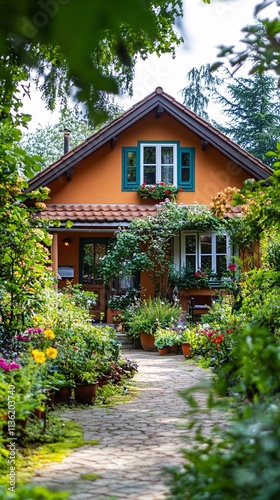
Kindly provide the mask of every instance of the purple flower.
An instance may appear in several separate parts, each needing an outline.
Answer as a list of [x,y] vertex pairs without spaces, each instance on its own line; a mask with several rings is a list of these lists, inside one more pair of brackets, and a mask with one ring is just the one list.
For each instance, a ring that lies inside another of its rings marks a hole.
[[43,330],[39,327],[35,328],[28,328],[26,331],[26,333],[31,334],[38,333],[42,333]]
[[19,369],[20,367],[20,365],[14,361],[12,361],[9,365],[9,369],[12,370]]
[[1,358],[0,361],[0,367],[6,372],[8,372],[12,370],[19,369],[20,367],[20,365],[13,361],[12,362],[8,362],[3,358]]
[[19,335],[15,336],[15,338],[16,340],[25,342],[30,341],[30,337],[28,337],[24,335]]

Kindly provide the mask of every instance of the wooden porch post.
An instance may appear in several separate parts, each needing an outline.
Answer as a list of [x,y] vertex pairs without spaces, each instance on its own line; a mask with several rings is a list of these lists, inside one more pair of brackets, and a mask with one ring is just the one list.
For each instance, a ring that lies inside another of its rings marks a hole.
[[51,248],[51,258],[52,264],[51,264],[53,272],[56,274],[58,273],[58,233],[53,233],[53,238]]

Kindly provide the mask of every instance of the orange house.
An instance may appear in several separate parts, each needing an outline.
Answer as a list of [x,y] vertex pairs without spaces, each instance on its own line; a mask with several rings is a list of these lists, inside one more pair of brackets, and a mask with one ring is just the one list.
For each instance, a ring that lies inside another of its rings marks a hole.
[[[69,279],[98,294],[98,299],[94,313],[98,319],[103,311],[106,321],[108,295],[126,292],[129,287],[137,285],[132,278],[113,280],[109,288],[105,287],[98,276],[98,264],[118,228],[128,226],[131,220],[156,213],[155,201],[139,197],[137,190],[142,183],[151,184],[162,182],[180,187],[178,203],[187,204],[208,204],[213,196],[228,186],[240,188],[247,178],[266,179],[272,171],[260,161],[241,148],[207,122],[192,112],[158,87],[155,91],[95,134],[30,180],[28,191],[44,186],[50,187],[50,197],[47,203],[47,210],[42,213],[44,218],[61,221],[60,226],[49,230],[53,235],[51,254],[53,270],[61,275],[61,287]],[[200,265],[200,251],[199,234],[192,232],[193,258],[197,269]],[[180,236],[181,245],[174,245],[182,263],[186,257],[186,239],[191,237],[186,232]],[[152,296],[153,286],[145,274],[141,272],[140,283]],[[213,233],[211,241],[213,264],[215,268],[216,237]],[[225,259],[229,258],[227,242],[225,248]],[[67,228],[67,220],[73,223],[71,229]]]

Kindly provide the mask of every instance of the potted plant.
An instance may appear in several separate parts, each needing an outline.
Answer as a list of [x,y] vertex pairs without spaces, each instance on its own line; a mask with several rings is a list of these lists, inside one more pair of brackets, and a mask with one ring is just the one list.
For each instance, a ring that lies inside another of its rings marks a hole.
[[87,404],[91,404],[96,397],[98,384],[98,376],[96,370],[96,363],[94,357],[82,360],[80,359],[76,365],[75,386],[74,391],[75,395],[75,399],[77,403]]
[[182,333],[182,342],[181,344],[182,348],[182,352],[185,357],[190,357],[191,355],[191,343],[194,333],[191,329],[187,328],[185,328]]
[[[158,350],[160,354],[166,354],[172,352],[177,353],[180,346],[182,342],[182,336],[178,332],[177,328],[172,329],[168,328],[167,329],[163,328],[158,328],[155,334],[155,339],[154,343]],[[163,352],[159,351],[163,348]]]
[[154,344],[154,336],[159,328],[170,328],[178,321],[181,311],[181,307],[170,303],[158,297],[154,299],[150,298],[142,302],[139,307],[134,309],[133,313],[127,322],[128,330],[128,334],[136,338],[140,338],[142,346],[144,350],[155,350],[157,349]]

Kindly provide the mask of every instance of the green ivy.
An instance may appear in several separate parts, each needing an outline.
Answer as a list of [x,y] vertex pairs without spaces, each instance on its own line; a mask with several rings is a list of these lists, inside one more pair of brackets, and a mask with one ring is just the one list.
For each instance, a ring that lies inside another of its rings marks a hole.
[[157,205],[157,212],[155,216],[150,216],[140,219],[136,219],[132,221],[128,228],[121,229],[117,232],[115,241],[109,247],[107,254],[103,259],[101,269],[101,274],[106,284],[113,277],[133,274],[137,271],[145,271],[152,278],[155,288],[155,294],[163,297],[166,296],[168,285],[168,274],[170,263],[171,239],[182,230],[189,229],[203,231],[211,230],[214,231],[220,231],[224,230],[224,224],[217,217],[212,215],[210,209],[203,205],[180,205],[173,201],[167,200]]

